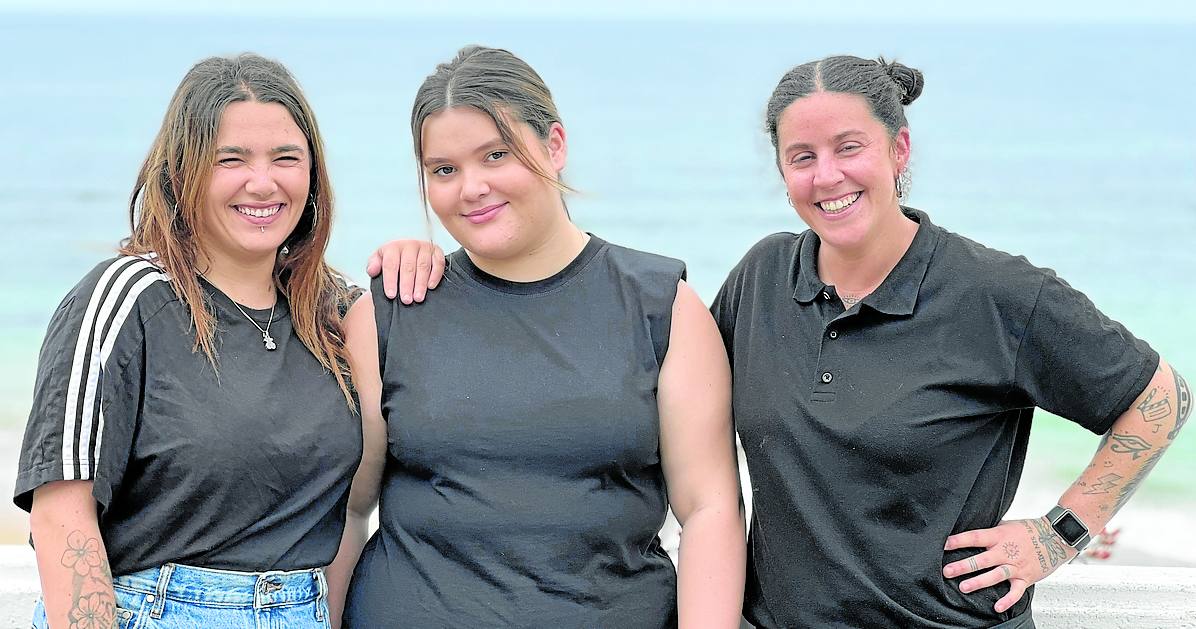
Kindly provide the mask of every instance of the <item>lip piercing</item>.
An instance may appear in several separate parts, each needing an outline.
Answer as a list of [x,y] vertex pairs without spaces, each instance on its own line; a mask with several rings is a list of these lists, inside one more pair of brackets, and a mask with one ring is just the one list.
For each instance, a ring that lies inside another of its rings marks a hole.
[[260,232],[264,234],[265,232],[265,227],[263,226],[259,226]]

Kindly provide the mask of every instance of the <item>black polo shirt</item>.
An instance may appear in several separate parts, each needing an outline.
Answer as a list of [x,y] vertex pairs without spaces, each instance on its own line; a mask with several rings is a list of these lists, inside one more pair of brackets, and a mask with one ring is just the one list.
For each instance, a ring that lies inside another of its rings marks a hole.
[[845,312],[834,287],[820,281],[816,268],[819,239],[813,232],[775,234],[758,243],[732,272],[712,305],[733,365],[733,410],[754,486],[745,616],[762,627],[985,627],[1018,617],[1029,609],[1032,591],[1003,615],[993,612],[994,602],[1008,591],[1004,584],[965,595],[940,573],[942,566],[976,551],[942,551],[949,534],[997,525],[1011,503],[1022,470],[1033,409],[1039,407],[1076,422],[1096,433],[1104,433],[1149,382],[1159,355],[1048,269],[1035,268],[1026,259],[990,249],[933,225],[921,211],[905,210],[920,225],[910,248],[882,284],[855,308]]

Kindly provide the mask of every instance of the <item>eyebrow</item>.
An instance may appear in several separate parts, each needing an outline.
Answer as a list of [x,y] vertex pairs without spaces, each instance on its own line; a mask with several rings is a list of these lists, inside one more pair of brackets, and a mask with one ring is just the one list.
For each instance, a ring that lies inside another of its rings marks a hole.
[[[506,147],[507,143],[499,137],[488,141],[480,145],[470,152],[475,154],[489,151],[496,148],[502,147]],[[425,157],[423,161],[423,166],[428,166],[439,163],[452,161],[448,158],[436,157]]]
[[[839,142],[850,136],[865,133],[861,130],[851,129],[839,133],[832,138],[832,142]],[[812,148],[812,145],[800,142],[795,142],[785,147],[784,152],[789,152],[796,149],[807,149]]]
[[[249,155],[253,153],[251,150],[238,146],[221,146],[215,151],[218,153],[229,153],[239,155]],[[303,153],[304,151],[300,146],[292,144],[288,144],[272,148],[269,152],[275,154],[293,152]]]

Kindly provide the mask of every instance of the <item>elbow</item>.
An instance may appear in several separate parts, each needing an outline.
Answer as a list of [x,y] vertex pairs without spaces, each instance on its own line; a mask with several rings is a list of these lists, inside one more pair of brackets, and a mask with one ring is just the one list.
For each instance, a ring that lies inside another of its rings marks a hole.
[[740,496],[728,497],[719,496],[714,499],[705,501],[680,510],[674,510],[674,515],[683,529],[689,524],[696,522],[711,523],[720,528],[728,527],[744,531],[746,518],[744,504]]
[[350,498],[347,507],[346,514],[347,518],[358,521],[368,521],[368,520],[379,503],[376,495],[371,497],[361,497],[357,499]]

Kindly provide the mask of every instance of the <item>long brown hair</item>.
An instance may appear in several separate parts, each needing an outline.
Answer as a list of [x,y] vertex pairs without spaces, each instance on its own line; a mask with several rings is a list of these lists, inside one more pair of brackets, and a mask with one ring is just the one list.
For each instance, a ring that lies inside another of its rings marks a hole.
[[333,373],[349,405],[354,406],[340,314],[350,301],[343,281],[324,261],[333,215],[333,197],[325,161],[324,148],[313,113],[298,84],[283,65],[254,54],[246,53],[233,57],[213,57],[202,60],[187,72],[173,95],[162,124],[137,177],[129,203],[132,235],[123,242],[121,252],[129,255],[156,256],[154,262],[167,273],[174,291],[189,308],[195,333],[194,351],[203,351],[215,368],[218,364],[214,340],[216,323],[199,283],[197,265],[204,238],[197,228],[205,208],[221,115],[230,103],[246,101],[282,104],[306,138],[311,157],[310,192],[297,225],[284,242],[290,253],[277,256],[273,272],[274,284],[290,303],[293,325],[299,339],[326,369]]

